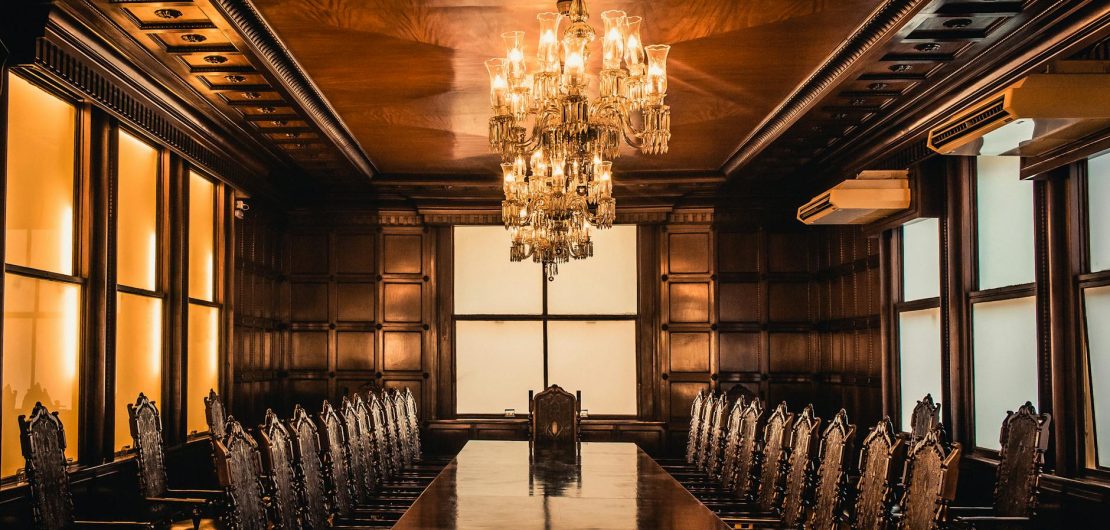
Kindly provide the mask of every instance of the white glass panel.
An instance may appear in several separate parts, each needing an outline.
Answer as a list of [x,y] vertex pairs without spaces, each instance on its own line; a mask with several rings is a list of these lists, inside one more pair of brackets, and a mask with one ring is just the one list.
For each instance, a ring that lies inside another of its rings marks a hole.
[[903,312],[899,314],[899,337],[902,429],[908,431],[913,410],[917,402],[927,394],[931,394],[935,400],[942,400],[941,333],[940,312],[939,307],[921,310]]
[[591,415],[635,415],[637,411],[636,342],[635,321],[553,321],[548,323],[548,383],[558,385],[572,393],[582,391],[582,408],[587,409]]
[[458,321],[456,325],[456,382],[457,390],[456,409],[459,414],[503,414],[506,409],[511,408],[521,415],[528,414],[528,390],[543,390],[543,326],[542,322],[486,321]]
[[117,283],[148,290],[156,290],[157,244],[157,197],[159,151],[122,130],[118,135],[118,195],[117,234]]
[[975,442],[977,446],[992,449],[999,449],[999,432],[1007,411],[1015,410],[1027,401],[1038,404],[1037,345],[1035,297],[979,303],[973,306],[973,354],[975,419]]
[[219,309],[196,304],[189,304],[188,312],[188,332],[187,401],[188,405],[187,418],[187,432],[202,432],[207,431],[204,400],[210,390],[218,390],[219,365],[218,361],[219,341]]
[[1110,208],[1106,207],[1110,204],[1110,154],[1105,154],[1088,160],[1088,211],[1090,239],[1090,271],[1095,272],[1110,269]]
[[510,234],[501,226],[461,226],[454,229],[454,301],[456,314],[540,314],[542,310],[542,268],[529,260],[515,263],[509,261]]
[[215,278],[215,207],[216,187],[214,183],[198,173],[189,172],[189,280],[188,291],[191,298],[214,302]]
[[1110,319],[1110,286],[1091,288],[1084,290],[1087,335],[1089,351],[1090,376],[1097,442],[1098,465],[1110,468],[1110,328],[1106,324]]
[[1033,184],[1019,179],[1020,157],[993,157],[983,156],[977,158],[977,209],[979,290],[994,288],[1034,282]]
[[904,225],[902,231],[903,301],[910,301],[938,297],[940,292],[939,283],[940,274],[939,263],[940,258],[939,245],[939,221],[935,218],[926,218]]
[[13,74],[8,74],[8,107],[6,215],[6,262],[68,275],[73,273],[75,179],[76,111],[75,107]]
[[583,260],[574,260],[565,264],[560,264],[558,274],[548,285],[548,309],[550,314],[635,314],[637,310],[637,228],[633,225],[624,225],[605,230],[591,230],[591,237],[594,242],[594,256]]
[[31,414],[34,403],[40,402],[59,415],[65,429],[67,444],[66,457],[75,458],[78,446],[79,372],[81,289],[79,285],[5,274],[3,327],[3,357],[2,412],[0,416],[0,432],[2,439],[0,461],[0,476],[9,476],[24,465],[19,441],[18,416]]
[[119,292],[117,299],[115,364],[115,446],[117,450],[133,445],[130,433],[126,404],[135,402],[140,392],[161,406],[162,370],[162,299]]

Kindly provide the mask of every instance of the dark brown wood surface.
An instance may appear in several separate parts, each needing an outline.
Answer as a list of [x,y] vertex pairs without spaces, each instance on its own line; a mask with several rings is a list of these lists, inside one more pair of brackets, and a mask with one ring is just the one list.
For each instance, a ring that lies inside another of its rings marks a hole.
[[723,529],[728,527],[633,443],[583,443],[577,466],[572,453],[569,462],[543,457],[531,463],[528,443],[508,441],[471,441],[441,473],[396,525],[395,529],[466,528],[644,528]]

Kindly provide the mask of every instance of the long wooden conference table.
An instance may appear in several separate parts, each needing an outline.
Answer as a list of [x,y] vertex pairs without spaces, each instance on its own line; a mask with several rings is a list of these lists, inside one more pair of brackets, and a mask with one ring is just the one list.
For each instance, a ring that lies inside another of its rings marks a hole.
[[642,450],[632,443],[581,443],[580,455],[531,455],[527,441],[488,441],[472,440],[440,473],[393,528],[400,529],[444,529],[467,528],[532,529],[724,529],[730,528],[687,491]]

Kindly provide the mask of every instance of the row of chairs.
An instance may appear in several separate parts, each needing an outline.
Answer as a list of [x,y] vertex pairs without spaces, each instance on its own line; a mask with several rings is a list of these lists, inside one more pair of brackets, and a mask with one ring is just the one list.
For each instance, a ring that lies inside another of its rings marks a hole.
[[913,410],[910,433],[896,433],[889,418],[884,418],[864,437],[856,470],[851,459],[855,429],[842,408],[822,431],[820,418],[815,417],[811,404],[795,416],[783,402],[766,415],[761,400],[738,398],[732,403],[726,395],[698,394],[691,407],[691,423],[684,460],[659,462],[694,495],[736,528],[876,529],[999,528],[1025,528],[1032,524],[1037,497],[1037,488],[1049,435],[1050,415],[1037,413],[1031,402],[1007,414],[1001,429],[998,473],[993,507],[950,507],[956,492],[961,451],[959,443],[949,443],[939,419],[939,407],[928,394]]
[[391,526],[443,466],[422,456],[416,402],[410,391],[375,392],[343,398],[338,409],[325,400],[314,418],[298,404],[289,420],[284,422],[270,409],[252,437],[236,419],[227,415],[219,396],[211,391],[205,401],[212,446],[212,456],[221,490],[181,490],[168,488],[160,419],[156,405],[141,393],[135,404],[128,404],[140,489],[140,508],[128,514],[137,521],[77,521],[66,471],[64,430],[56,412],[50,412],[39,402],[29,418],[20,416],[19,423],[36,528],[61,529],[88,527],[172,529],[218,525],[223,528],[253,530],[271,529],[374,528]]

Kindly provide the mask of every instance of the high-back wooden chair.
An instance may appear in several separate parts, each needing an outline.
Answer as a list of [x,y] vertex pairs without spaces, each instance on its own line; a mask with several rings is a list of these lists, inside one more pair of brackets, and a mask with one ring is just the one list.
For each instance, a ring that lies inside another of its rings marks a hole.
[[714,393],[708,393],[704,401],[700,417],[693,463],[694,467],[699,470],[704,470],[704,461],[712,420],[715,414],[718,403]]
[[299,530],[298,499],[296,489],[296,482],[292,454],[292,440],[289,431],[272,410],[266,409],[264,423],[258,427],[259,446],[266,485],[266,493],[270,501],[270,508],[275,530]]
[[724,470],[722,483],[725,489],[744,501],[749,501],[753,499],[756,492],[756,483],[754,474],[759,446],[759,434],[764,411],[760,398],[753,398],[744,409],[742,413],[734,459],[733,470]]
[[405,388],[401,395],[402,400],[399,406],[403,406],[404,410],[403,418],[407,429],[407,434],[409,441],[411,457],[413,461],[419,461],[423,459],[423,453],[420,434],[420,426],[418,414],[418,407],[414,396],[409,388]]
[[1000,434],[1000,448],[995,489],[993,493],[993,507],[952,507],[951,511],[956,522],[993,528],[1028,528],[1034,517],[1039,495],[1039,483],[1050,434],[1051,417],[1048,413],[1038,414],[1031,402],[1027,402],[1015,412],[1010,410],[1003,422]]
[[723,439],[723,433],[726,410],[728,405],[725,393],[720,393],[715,400],[705,438],[705,443],[702,449],[702,455],[700,468],[710,476],[714,476],[719,468],[720,449]]
[[326,483],[326,488],[333,514],[349,514],[357,502],[357,494],[354,490],[354,482],[351,478],[347,449],[345,428],[339,414],[326,399],[318,418],[321,449],[323,460],[322,470]]
[[339,443],[346,445],[350,477],[354,494],[354,500],[356,504],[369,502],[376,487],[372,469],[368,462],[367,439],[359,427],[359,416],[354,404],[348,397],[344,396],[341,402],[339,413],[344,431],[344,436],[338,439]]
[[75,516],[65,454],[66,443],[63,425],[56,412],[50,412],[40,403],[36,403],[29,417],[21,414],[18,418],[22,456],[26,459],[25,470],[31,496],[32,522],[35,528],[45,530],[68,530],[78,528],[135,528],[152,530],[160,525],[150,522],[100,521],[79,521]]
[[320,458],[320,441],[316,426],[307,413],[300,405],[296,405],[288,424],[291,435],[291,448],[294,466],[296,491],[299,497],[298,510],[303,526],[308,529],[321,529],[327,527],[331,503],[327,499],[325,487],[323,464]]
[[699,436],[702,422],[702,416],[707,396],[703,391],[699,391],[692,402],[690,413],[690,424],[688,432],[685,460],[687,464],[693,465],[695,460],[700,441],[701,440]]
[[934,399],[929,393],[924,398],[918,401],[912,412],[908,433],[911,446],[922,439],[940,425],[940,403],[934,403]]
[[226,435],[216,443],[215,454],[218,479],[226,491],[229,500],[227,508],[221,516],[222,526],[228,530],[268,530],[267,508],[265,502],[265,490],[262,483],[262,469],[259,451],[253,438],[247,434],[238,422],[229,417],[226,426]]
[[740,437],[743,415],[746,404],[744,397],[740,395],[730,408],[725,421],[725,432],[721,450],[721,462],[716,477],[723,486],[726,481],[726,477],[735,470],[737,449],[740,442]]
[[226,411],[221,399],[215,391],[210,389],[209,395],[204,398],[206,423],[209,429],[210,437],[214,440],[222,439],[226,434],[225,424],[226,422]]
[[380,462],[380,472],[384,480],[389,480],[400,471],[403,461],[400,444],[395,445],[393,440],[396,436],[388,426],[386,413],[382,406],[382,401],[377,394],[371,392],[367,394],[366,411],[370,424],[374,434],[373,439],[376,452],[379,456]]
[[543,391],[530,397],[531,433],[532,444],[535,449],[576,450],[578,439],[578,401],[575,396],[556,385],[552,385]]
[[791,429],[789,451],[786,455],[784,472],[781,515],[784,526],[791,528],[799,527],[805,520],[805,513],[814,481],[815,463],[818,452],[821,418],[814,416],[813,405],[808,405],[797,416]]
[[149,399],[144,393],[140,393],[135,403],[127,404],[130,431],[136,456],[136,460],[141,495],[151,506],[158,505],[165,509],[193,518],[194,528],[199,528],[202,517],[219,513],[221,504],[225,497],[223,491],[215,490],[173,489],[169,488],[166,468],[162,425],[159,412],[155,402]]
[[758,488],[755,497],[755,501],[760,511],[772,513],[779,509],[782,495],[781,481],[785,467],[785,456],[787,452],[788,433],[792,428],[794,417],[788,410],[786,402],[781,402],[772,412],[766,422],[763,435]]
[[891,509],[896,500],[894,490],[899,478],[898,474],[902,470],[906,452],[906,444],[904,439],[896,435],[892,421],[885,417],[872,428],[862,444],[859,467],[859,478],[856,487],[857,496],[852,512],[852,527],[864,529],[877,528],[887,528],[891,521]]
[[849,458],[851,454],[856,427],[848,423],[846,410],[841,409],[827,426],[822,436],[820,452],[814,496],[805,527],[814,530],[837,530],[843,521],[843,502],[846,497],[846,481]]
[[907,459],[907,476],[904,480],[905,490],[899,505],[901,512],[897,527],[902,530],[932,530],[939,527],[946,519],[947,506],[955,495],[958,480],[961,449],[959,444],[955,443],[948,447],[943,441],[942,430],[937,427],[910,449]]
[[401,464],[406,467],[411,465],[417,456],[407,417],[408,411],[404,395],[395,391],[387,391],[380,395],[385,413],[385,422],[387,438],[392,451],[401,455]]

